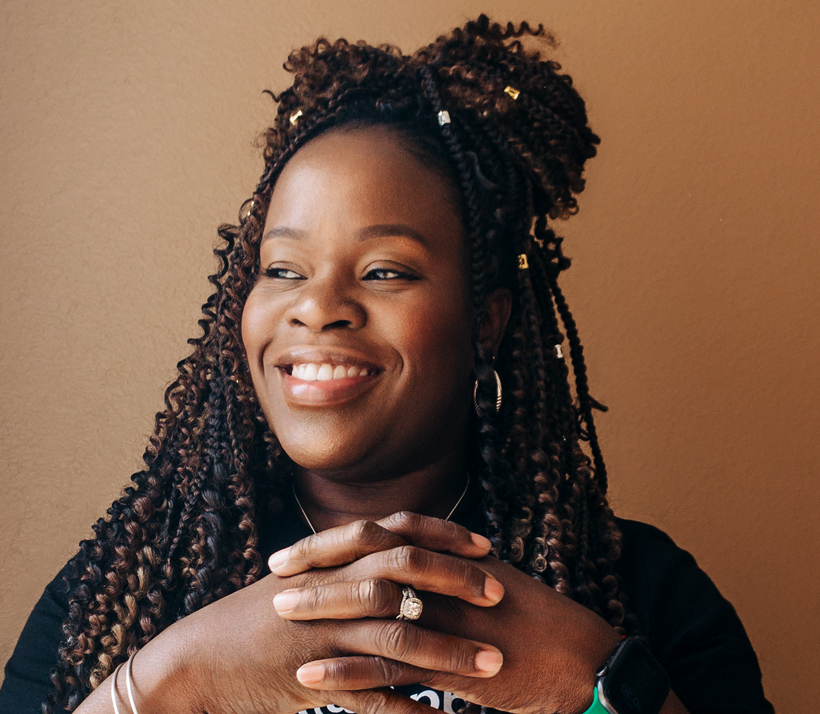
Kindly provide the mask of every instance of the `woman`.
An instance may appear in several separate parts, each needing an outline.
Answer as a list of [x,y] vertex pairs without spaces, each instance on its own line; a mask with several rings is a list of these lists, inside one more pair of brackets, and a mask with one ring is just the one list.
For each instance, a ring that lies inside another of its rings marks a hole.
[[204,307],[203,331],[168,392],[140,473],[81,548],[35,609],[8,666],[2,696],[3,710],[30,711],[47,691],[48,668],[57,660],[47,711],[294,712],[310,708],[372,712],[455,711],[464,701],[509,712],[768,712],[755,656],[735,613],[686,553],[650,526],[615,519],[606,502],[606,473],[595,430],[580,341],[557,278],[569,265],[550,221],[574,214],[584,165],[598,143],[569,77],[520,43],[524,36],[545,37],[543,29],[494,25],[484,16],[406,58],[396,48],[321,41],[290,56],[294,85],[280,95],[277,120],[266,135],[265,172],[237,227],[223,227],[215,291]]

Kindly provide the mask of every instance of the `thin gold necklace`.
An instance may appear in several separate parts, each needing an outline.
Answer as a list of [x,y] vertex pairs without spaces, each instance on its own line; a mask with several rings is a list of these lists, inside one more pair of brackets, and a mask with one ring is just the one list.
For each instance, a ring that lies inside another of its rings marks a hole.
[[[295,478],[292,482],[292,490],[294,498],[305,520],[315,535],[317,531],[313,525],[299,499],[295,487]],[[467,480],[464,489],[453,507],[445,519],[448,522],[464,498],[468,490],[470,483],[470,476],[468,470],[467,475]]]

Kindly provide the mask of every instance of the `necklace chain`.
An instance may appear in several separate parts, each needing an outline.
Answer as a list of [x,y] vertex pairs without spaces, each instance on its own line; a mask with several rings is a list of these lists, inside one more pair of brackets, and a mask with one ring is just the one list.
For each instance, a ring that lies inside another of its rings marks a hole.
[[[306,522],[315,535],[317,532],[306,512],[296,492],[295,483],[295,478],[292,482],[292,490],[294,498]],[[470,476],[468,471],[467,474],[467,480],[464,489],[453,507],[450,511],[444,521],[449,521],[452,516],[466,495],[470,484]]]

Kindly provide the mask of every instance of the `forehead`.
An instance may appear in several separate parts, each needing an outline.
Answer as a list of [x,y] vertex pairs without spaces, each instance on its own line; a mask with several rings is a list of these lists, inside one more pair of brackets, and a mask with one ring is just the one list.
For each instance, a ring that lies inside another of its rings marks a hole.
[[357,126],[332,130],[312,140],[299,150],[284,168],[275,185],[268,214],[267,229],[284,225],[309,230],[328,217],[340,224],[353,228],[386,223],[407,223],[424,234],[456,233],[460,241],[463,232],[454,183],[440,171],[427,164],[408,148],[408,139],[395,130],[382,126]]

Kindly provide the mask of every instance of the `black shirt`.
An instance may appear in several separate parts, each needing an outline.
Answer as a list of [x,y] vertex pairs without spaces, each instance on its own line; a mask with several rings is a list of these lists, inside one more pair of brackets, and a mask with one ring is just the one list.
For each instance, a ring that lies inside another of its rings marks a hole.
[[[677,547],[665,533],[649,525],[634,521],[617,519],[623,535],[622,556],[616,564],[632,611],[638,617],[652,652],[669,674],[673,690],[691,714],[773,714],[773,708],[765,698],[757,658],[734,608],[721,594],[689,553]],[[62,578],[69,571],[65,568],[48,586],[28,619],[11,658],[6,665],[4,682],[0,694],[0,714],[39,714],[41,703],[50,691],[49,674],[56,661],[62,623],[67,617],[70,586]],[[261,532],[261,552],[265,556],[310,534],[306,525],[291,511],[279,517],[277,526]],[[422,686],[396,688],[415,699],[452,714],[462,702],[456,696]],[[456,520],[475,531],[482,532],[480,515],[474,511]],[[344,709],[329,706],[315,710],[315,714],[340,714]]]

